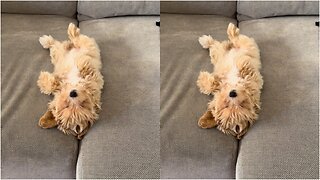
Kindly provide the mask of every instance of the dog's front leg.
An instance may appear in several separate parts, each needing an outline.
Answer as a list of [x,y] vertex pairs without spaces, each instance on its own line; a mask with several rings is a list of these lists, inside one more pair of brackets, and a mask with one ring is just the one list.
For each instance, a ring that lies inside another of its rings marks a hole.
[[213,77],[210,73],[206,72],[202,72],[204,71],[200,72],[199,77],[198,75],[197,86],[198,86],[201,93],[208,95],[212,93],[213,91],[212,86],[214,79]]
[[39,87],[41,92],[48,95],[53,93],[54,91],[58,89],[59,83],[59,82],[56,77],[52,74],[48,72],[44,72],[42,71],[39,76],[37,83],[37,84]]
[[198,40],[202,47],[206,49],[209,49],[209,54],[211,58],[211,63],[214,65],[223,57],[226,52],[226,47],[225,49],[223,41],[222,43],[212,38],[211,36],[204,35],[200,37],[199,38]]
[[57,127],[57,122],[54,117],[51,111],[50,110],[46,110],[48,111],[40,118],[38,125],[39,123],[39,126],[46,129],[55,127],[56,125]]
[[198,126],[205,129],[212,128],[218,125],[217,124],[217,123],[210,110],[207,110],[198,121]]
[[218,76],[210,74],[210,73],[201,71],[203,72],[200,72],[199,77],[198,75],[197,85],[199,88],[201,93],[209,95],[210,94],[219,89],[220,83],[220,78]]

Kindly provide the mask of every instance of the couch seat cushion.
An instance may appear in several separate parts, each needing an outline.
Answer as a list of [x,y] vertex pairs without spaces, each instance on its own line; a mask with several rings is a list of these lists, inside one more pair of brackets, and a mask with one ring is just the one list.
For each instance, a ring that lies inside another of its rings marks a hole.
[[240,23],[240,31],[244,34],[251,36],[255,39],[260,48],[262,65],[262,74],[264,77],[264,87],[262,95],[262,110],[258,120],[241,142],[237,164],[237,178],[306,178],[319,179],[319,173],[319,95],[319,46],[318,28],[314,23],[319,17],[284,17],[245,21]]
[[161,14],[161,101],[161,178],[234,178],[237,149],[237,141],[234,137],[225,135],[216,129],[200,129],[197,125],[198,118],[206,111],[207,104],[212,97],[200,94],[196,82],[198,75],[201,70],[206,70],[212,72],[213,67],[210,63],[209,52],[201,47],[198,41],[198,37],[205,34],[210,34],[215,38],[219,40],[224,40],[227,38],[226,31],[229,22],[237,23],[234,19],[212,15],[185,15]]
[[2,34],[1,74],[2,78],[1,85],[2,94],[1,99],[1,108],[2,112],[1,116],[2,140],[1,148],[2,156],[2,168],[1,170],[2,178],[75,178],[75,166],[77,155],[78,142],[74,137],[65,135],[61,132],[54,128],[49,130],[41,129],[38,125],[38,120],[46,110],[49,101],[51,97],[41,94],[37,85],[38,76],[41,70],[53,71],[53,65],[51,64],[48,50],[43,49],[38,40],[41,35],[50,34],[60,40],[67,38],[66,30],[70,22],[76,23],[76,20],[60,16],[48,15],[24,15],[2,14]]
[[159,27],[154,24],[160,18],[157,16],[143,16],[141,17],[122,17],[83,21],[80,25],[81,32],[95,38],[100,47],[103,64],[102,73],[104,76],[105,84],[102,96],[102,110],[99,120],[82,140],[77,167],[77,178],[160,178],[159,133],[159,113],[160,109],[159,101],[160,97],[159,90],[159,73],[160,62]]

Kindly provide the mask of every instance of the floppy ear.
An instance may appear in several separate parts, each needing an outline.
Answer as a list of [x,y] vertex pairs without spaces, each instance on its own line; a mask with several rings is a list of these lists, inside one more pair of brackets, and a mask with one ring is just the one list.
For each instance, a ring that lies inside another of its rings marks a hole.
[[202,115],[198,121],[198,126],[205,129],[212,128],[218,125],[217,124],[217,123],[210,110],[208,108],[207,111]]
[[55,118],[52,113],[51,110],[48,109],[46,113],[41,117],[38,124],[39,124],[39,126],[46,129],[55,127],[56,125],[57,127],[57,120],[56,122]]

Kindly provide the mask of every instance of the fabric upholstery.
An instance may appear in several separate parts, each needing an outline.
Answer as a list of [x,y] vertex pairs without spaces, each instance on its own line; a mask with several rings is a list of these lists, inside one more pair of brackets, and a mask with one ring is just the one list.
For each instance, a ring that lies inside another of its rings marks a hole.
[[253,2],[249,1],[245,1],[239,0],[237,6],[238,20],[241,21],[245,20],[262,18],[269,17],[281,16],[294,15],[318,15],[319,13],[319,1],[257,1]]
[[47,104],[52,97],[41,94],[36,83],[39,74],[41,70],[53,71],[53,66],[51,64],[48,50],[43,49],[38,40],[41,35],[50,34],[63,41],[67,36],[66,32],[69,22],[77,23],[74,19],[59,16],[49,15],[24,15],[2,14],[1,55],[1,112],[1,127],[2,131],[1,138],[1,178],[75,178],[75,165],[77,160],[78,146],[78,142],[74,137],[65,135],[56,129],[42,130],[38,125],[38,120],[46,110]]
[[220,15],[230,17],[234,17],[236,13],[236,1],[203,1],[199,2],[175,1],[161,1],[160,5],[161,7],[161,13],[185,14],[192,14],[213,15]]
[[260,178],[267,179],[272,178],[287,179],[292,178],[297,179],[304,178],[319,179],[319,82],[319,37],[318,33],[319,29],[314,24],[318,17],[286,17],[256,20],[246,21],[240,23],[240,31],[244,34],[254,37],[260,48],[262,64],[262,74],[264,77],[264,87],[262,95],[262,109],[260,117],[256,123],[241,142],[237,164],[237,178]]
[[121,16],[134,15],[159,15],[160,13],[160,2],[158,1],[78,1],[78,13],[79,13],[78,17],[79,21],[81,21],[91,19],[97,19],[107,17]]
[[210,63],[209,52],[201,47],[198,41],[198,37],[205,34],[210,34],[215,38],[219,40],[223,40],[227,38],[226,31],[229,22],[237,23],[234,19],[212,15],[183,15],[161,14],[161,63],[160,67],[161,73],[161,142],[161,178],[234,178],[237,149],[237,141],[234,137],[225,135],[216,129],[202,129],[197,126],[197,122],[201,115],[205,112],[208,102],[212,97],[207,96],[200,93],[196,85],[196,81],[199,73],[202,70],[212,71],[213,67]]
[[71,17],[75,15],[77,7],[77,2],[75,1],[1,1],[1,12],[3,13],[7,13],[28,14],[36,14],[41,15],[39,14],[48,15],[61,15],[69,17]]
[[81,32],[95,38],[100,47],[103,63],[102,74],[104,75],[105,83],[102,98],[102,111],[97,122],[84,138],[81,143],[77,167],[77,178],[160,178],[160,146],[159,138],[160,100],[159,86],[160,76],[160,62],[159,27],[154,24],[161,17],[155,16],[145,16],[143,17],[122,17],[83,21],[80,25]]

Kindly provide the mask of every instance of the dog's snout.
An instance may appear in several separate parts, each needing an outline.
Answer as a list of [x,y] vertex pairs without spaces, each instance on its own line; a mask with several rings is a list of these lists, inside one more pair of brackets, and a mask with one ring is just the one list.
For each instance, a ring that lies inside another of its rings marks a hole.
[[237,95],[237,94],[235,90],[231,90],[233,91],[230,91],[229,96],[233,98],[238,96]]
[[77,97],[77,93],[76,90],[72,90],[69,95],[69,96],[73,98],[76,97]]

